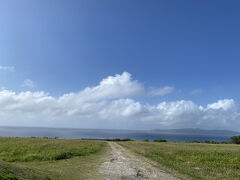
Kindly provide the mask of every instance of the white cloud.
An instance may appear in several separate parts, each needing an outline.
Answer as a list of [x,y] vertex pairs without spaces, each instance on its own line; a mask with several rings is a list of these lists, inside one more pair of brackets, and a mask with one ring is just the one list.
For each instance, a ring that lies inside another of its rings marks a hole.
[[1,70],[4,71],[9,71],[13,72],[15,69],[15,67],[13,66],[0,66],[0,72]]
[[31,88],[35,88],[36,87],[35,83],[31,80],[29,79],[25,79],[22,85],[22,87]]
[[201,93],[203,91],[200,89],[196,89],[194,90],[189,94],[193,95],[196,95]]
[[198,105],[191,101],[187,101],[161,102],[156,105],[151,105],[143,104],[128,97],[137,95],[143,91],[143,86],[136,81],[131,79],[130,73],[124,73],[120,75],[111,76],[101,81],[96,87],[89,87],[77,93],[71,93],[60,96],[59,98],[53,97],[44,92],[29,92],[31,91],[17,93],[9,90],[0,90],[0,125],[41,126],[72,127],[112,128],[146,129],[167,128],[198,128],[221,129],[229,129],[236,130],[240,125],[240,105],[232,99],[220,100],[204,107]]
[[218,110],[216,109],[221,109],[225,110],[232,109],[234,107],[235,107],[236,104],[234,100],[232,99],[223,99],[225,100],[220,100],[214,103],[210,104],[207,105],[207,109],[214,109]]
[[150,88],[149,93],[150,96],[163,96],[173,92],[174,91],[174,87],[166,86],[165,87],[159,88]]

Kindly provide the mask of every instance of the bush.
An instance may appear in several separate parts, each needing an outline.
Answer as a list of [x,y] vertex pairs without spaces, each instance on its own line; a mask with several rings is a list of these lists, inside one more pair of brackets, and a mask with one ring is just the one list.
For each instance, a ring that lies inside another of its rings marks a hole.
[[113,139],[103,139],[106,141],[135,141],[129,138],[125,138],[121,139],[120,138],[117,138]]
[[154,142],[167,142],[167,140],[163,139],[158,139],[154,140]]
[[231,137],[231,143],[238,144],[240,144],[240,136],[235,136]]
[[202,143],[199,141],[193,140],[195,141],[190,141],[187,143]]
[[142,141],[146,142],[150,142],[149,141],[148,139],[146,139]]
[[7,175],[0,175],[0,180],[18,180],[18,178],[13,175],[9,174]]
[[219,142],[206,140],[205,139],[204,143],[213,144],[219,144]]
[[223,141],[219,143],[223,144],[230,144],[230,142],[225,141]]
[[72,158],[71,157],[74,155],[70,152],[63,152],[59,154],[58,154],[54,157],[52,158],[55,160],[59,160]]
[[134,141],[132,139],[128,138],[123,138],[125,139],[121,139],[121,141]]

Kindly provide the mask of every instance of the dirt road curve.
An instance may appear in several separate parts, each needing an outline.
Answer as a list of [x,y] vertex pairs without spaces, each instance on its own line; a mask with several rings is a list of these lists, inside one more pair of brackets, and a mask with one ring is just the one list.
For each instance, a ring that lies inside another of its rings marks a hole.
[[108,142],[111,148],[111,150],[108,161],[103,163],[99,169],[99,172],[103,174],[105,178],[103,179],[108,180],[178,180],[178,178],[171,176],[173,175],[167,174],[167,173],[156,168],[144,159],[145,158],[140,158],[135,155],[116,143],[112,142]]

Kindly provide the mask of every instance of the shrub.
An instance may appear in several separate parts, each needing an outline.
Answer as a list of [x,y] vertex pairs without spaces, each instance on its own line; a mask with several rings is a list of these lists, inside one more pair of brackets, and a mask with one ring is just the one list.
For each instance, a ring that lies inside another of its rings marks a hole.
[[199,141],[193,140],[195,141],[190,141],[187,143],[202,143]]
[[142,141],[146,142],[150,142],[149,141],[148,139],[146,139]]
[[134,141],[132,139],[128,138],[123,138],[125,139],[121,139],[121,141]]
[[13,175],[9,174],[5,175],[0,175],[0,180],[18,180],[18,178]]
[[154,142],[167,142],[167,140],[163,139],[158,139],[154,140]]
[[223,141],[219,143],[223,144],[230,144],[230,142],[225,141]]
[[213,144],[219,144],[219,142],[206,140],[205,139],[204,143]]
[[120,138],[117,138],[113,139],[103,139],[106,141],[135,141],[129,138],[125,138],[121,139]]
[[231,143],[238,144],[240,144],[240,136],[235,136],[231,137]]
[[54,157],[52,158],[55,160],[68,159],[72,157],[74,155],[70,152],[63,152],[58,154]]

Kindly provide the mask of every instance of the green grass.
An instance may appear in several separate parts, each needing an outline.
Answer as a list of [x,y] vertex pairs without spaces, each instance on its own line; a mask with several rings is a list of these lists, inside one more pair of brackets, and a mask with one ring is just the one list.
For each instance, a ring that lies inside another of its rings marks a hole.
[[168,169],[179,172],[181,174],[187,175],[191,179],[240,179],[240,146],[232,144],[215,144],[193,143],[170,143],[148,142],[120,142],[119,144],[130,149],[135,152],[144,156],[156,162],[161,166],[167,167]]
[[32,138],[0,138],[0,180],[4,179],[31,179],[35,180],[40,179],[46,180],[51,179],[93,179],[93,175],[97,177],[100,176],[97,171],[98,166],[103,160],[107,153],[108,147],[105,142],[100,141],[86,140],[72,140],[54,139]]

